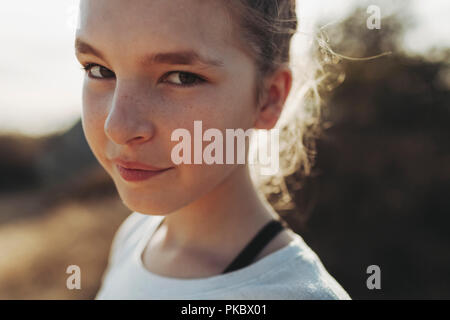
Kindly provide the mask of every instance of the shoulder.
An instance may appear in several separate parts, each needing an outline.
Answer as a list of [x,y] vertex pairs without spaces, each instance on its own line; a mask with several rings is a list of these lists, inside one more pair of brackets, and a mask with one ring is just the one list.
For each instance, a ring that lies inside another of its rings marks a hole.
[[305,293],[305,298],[316,299],[346,300],[351,298],[348,294],[336,280],[327,270],[318,256],[303,240],[299,235],[298,237],[298,242],[301,249],[297,257],[291,263],[288,268],[291,272],[295,272],[296,275],[294,283],[301,285],[306,288]]
[[351,299],[348,294],[336,280],[326,269],[317,255],[303,240],[301,236],[297,235],[290,245],[290,249],[285,251],[290,255],[278,255],[279,264],[270,271],[266,273],[250,286],[254,287],[251,294],[252,298],[257,299],[317,300],[347,300]]
[[293,296],[298,295],[302,299],[325,300],[349,300],[350,296],[329,272],[325,268],[321,261],[313,251],[311,251],[303,256],[295,259],[289,265],[286,270],[287,276],[284,285],[286,286],[287,290],[292,292]]

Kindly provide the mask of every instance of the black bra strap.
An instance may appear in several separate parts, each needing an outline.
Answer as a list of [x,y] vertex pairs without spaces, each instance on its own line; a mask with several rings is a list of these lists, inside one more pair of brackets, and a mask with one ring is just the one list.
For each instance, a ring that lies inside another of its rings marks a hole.
[[266,245],[282,230],[285,228],[280,221],[276,220],[272,220],[265,225],[251,241],[247,245],[240,253],[228,266],[223,273],[231,272],[232,271],[243,268],[249,265]]

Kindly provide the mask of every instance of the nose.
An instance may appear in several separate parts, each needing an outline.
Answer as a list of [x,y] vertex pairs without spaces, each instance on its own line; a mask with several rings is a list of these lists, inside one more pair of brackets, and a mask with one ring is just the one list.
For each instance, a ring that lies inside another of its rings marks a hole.
[[104,130],[107,136],[114,142],[121,145],[143,143],[150,140],[154,136],[155,128],[153,121],[150,118],[150,106],[146,102],[150,98],[143,95],[136,86],[124,85],[117,83],[116,89],[114,93],[108,115],[104,124]]

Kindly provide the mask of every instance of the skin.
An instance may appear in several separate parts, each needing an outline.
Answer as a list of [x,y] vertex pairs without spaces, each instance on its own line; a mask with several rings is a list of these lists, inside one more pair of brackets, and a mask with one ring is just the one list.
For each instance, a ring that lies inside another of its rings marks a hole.
[[[264,98],[256,105],[254,90],[256,69],[253,59],[242,49],[244,45],[231,27],[234,23],[220,1],[184,0],[81,0],[81,23],[77,33],[76,56],[82,65],[97,64],[86,73],[83,90],[83,129],[89,145],[98,161],[112,178],[123,202],[130,209],[144,214],[165,216],[164,222],[150,239],[142,255],[144,266],[152,272],[171,277],[187,278],[202,277],[220,274],[262,226],[278,215],[258,194],[250,178],[247,165],[174,165],[171,160],[171,150],[178,142],[171,141],[171,133],[178,128],[187,128],[193,137],[194,120],[203,120],[203,129],[216,128],[220,130],[242,128],[272,129],[276,124],[291,87],[293,73],[285,65],[265,80]],[[171,169],[146,181],[128,182],[124,180],[111,160],[115,157]],[[215,65],[169,63],[150,61],[149,56],[158,53],[187,51],[194,50],[202,56],[215,61]],[[293,239],[293,233],[287,229],[273,239],[259,255],[257,260],[286,245]],[[183,79],[179,71],[197,75],[205,81],[194,81],[194,85],[182,87]]]

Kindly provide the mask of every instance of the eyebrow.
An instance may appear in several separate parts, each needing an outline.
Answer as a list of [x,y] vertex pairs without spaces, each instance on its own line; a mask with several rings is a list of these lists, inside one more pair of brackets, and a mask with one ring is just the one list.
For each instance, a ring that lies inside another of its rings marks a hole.
[[[193,50],[181,50],[183,51],[168,52],[158,53],[145,56],[141,59],[141,63],[145,65],[158,64],[187,65],[192,65],[199,64],[207,66],[219,67],[223,67],[223,62],[219,60],[201,56],[200,54]],[[94,55],[104,60],[103,54],[92,46],[82,40],[77,38],[75,42],[75,49],[78,54],[89,54]]]
[[185,50],[183,51],[173,52],[159,53],[145,57],[142,61],[146,64],[153,64],[157,63],[164,64],[185,65],[189,65],[200,64],[218,67],[223,67],[223,62],[219,60],[203,57],[198,53],[192,50]]
[[77,54],[88,54],[96,56],[103,59],[104,60],[103,54],[87,43],[77,38],[75,41],[75,50]]

